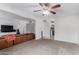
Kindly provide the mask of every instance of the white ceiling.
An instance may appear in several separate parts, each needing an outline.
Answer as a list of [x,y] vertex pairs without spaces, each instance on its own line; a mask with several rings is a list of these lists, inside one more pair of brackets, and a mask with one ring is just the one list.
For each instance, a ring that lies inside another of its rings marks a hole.
[[13,13],[27,18],[31,18],[36,20],[43,19],[43,20],[47,19],[51,19],[64,14],[70,15],[73,14],[78,14],[79,16],[79,4],[77,3],[67,3],[61,4],[61,8],[58,9],[60,10],[58,10],[56,15],[42,16],[42,12],[34,12],[32,11],[37,10],[41,9],[41,8],[38,3],[0,3],[0,9]]

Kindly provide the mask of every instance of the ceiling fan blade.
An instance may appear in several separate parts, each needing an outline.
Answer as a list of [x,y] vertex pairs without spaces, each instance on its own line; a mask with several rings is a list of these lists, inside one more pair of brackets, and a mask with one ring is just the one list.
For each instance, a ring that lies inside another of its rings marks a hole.
[[43,10],[47,10],[48,9],[48,5],[50,4],[47,3],[39,3],[40,7],[41,6]]
[[52,8],[50,9],[54,9],[60,7],[62,7],[60,6],[62,5],[58,4],[50,7]]
[[43,6],[43,3],[39,3],[40,6]]
[[55,14],[57,13],[53,11],[49,11],[53,14]]
[[48,9],[51,13],[56,14],[56,10],[57,11],[60,6],[61,8],[61,5],[60,4],[56,4],[56,5],[49,7]]
[[39,3],[40,6],[49,6],[51,4],[47,3]]
[[42,10],[40,10],[35,10],[32,12],[38,12]]

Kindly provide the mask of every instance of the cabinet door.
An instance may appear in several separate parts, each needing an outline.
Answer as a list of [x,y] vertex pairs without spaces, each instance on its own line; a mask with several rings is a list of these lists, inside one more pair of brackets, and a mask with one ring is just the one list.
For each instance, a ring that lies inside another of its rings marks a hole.
[[14,40],[14,44],[22,43],[21,42],[21,38],[20,37],[16,37],[16,40]]
[[1,39],[0,42],[0,49],[3,49],[9,47],[13,45],[13,41],[7,43],[7,41],[6,43],[4,39]]

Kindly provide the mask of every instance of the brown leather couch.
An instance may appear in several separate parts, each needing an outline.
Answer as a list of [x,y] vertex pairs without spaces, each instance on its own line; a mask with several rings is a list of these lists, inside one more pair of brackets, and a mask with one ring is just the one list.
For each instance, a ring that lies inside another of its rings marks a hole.
[[14,45],[17,44],[28,41],[35,39],[35,34],[33,33],[29,33],[25,34],[17,34],[15,35],[16,37],[17,38],[13,41],[8,43],[4,40],[4,37],[0,37],[0,49],[3,49]]

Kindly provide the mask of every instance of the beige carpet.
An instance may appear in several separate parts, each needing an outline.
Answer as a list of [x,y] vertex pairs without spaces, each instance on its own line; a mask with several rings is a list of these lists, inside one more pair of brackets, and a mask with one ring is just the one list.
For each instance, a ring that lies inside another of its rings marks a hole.
[[47,39],[43,40],[34,40],[26,42],[16,45],[12,47],[1,50],[0,51],[0,55],[72,55],[79,54],[79,46],[75,44],[71,43],[64,42],[60,41],[50,40],[45,40]]

